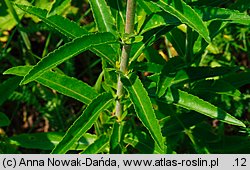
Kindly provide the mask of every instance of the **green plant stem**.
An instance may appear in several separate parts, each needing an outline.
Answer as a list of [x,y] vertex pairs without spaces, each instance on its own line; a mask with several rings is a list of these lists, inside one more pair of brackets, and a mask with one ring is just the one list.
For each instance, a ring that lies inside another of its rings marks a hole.
[[[126,18],[125,33],[126,34],[132,34],[134,31],[135,11],[136,7],[136,1],[134,0],[127,0]],[[122,116],[123,106],[121,102],[123,94],[123,85],[121,81],[121,76],[120,74],[118,78],[117,88],[117,92],[116,111],[116,115],[118,119],[118,121],[120,121]],[[129,57],[131,49],[131,45],[130,44],[127,44],[123,45],[120,63],[120,70],[122,74],[125,74],[127,72],[128,62]]]
[[20,30],[21,27],[22,29],[22,26],[20,22],[20,20],[17,14],[10,1],[9,0],[5,0],[5,2],[7,6],[10,11],[10,12],[15,20],[17,24],[18,29],[20,32],[21,36],[28,51],[31,51],[31,44],[26,33]]

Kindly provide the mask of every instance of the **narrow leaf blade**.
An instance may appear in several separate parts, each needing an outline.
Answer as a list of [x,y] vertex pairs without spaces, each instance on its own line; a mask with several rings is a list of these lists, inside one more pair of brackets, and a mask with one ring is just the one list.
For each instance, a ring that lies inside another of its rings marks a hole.
[[88,33],[85,29],[81,27],[76,23],[70,20],[58,15],[53,15],[49,17],[47,17],[48,13],[48,11],[44,9],[39,8],[34,6],[30,6],[18,4],[15,5],[24,11],[37,17],[40,19],[53,29],[55,29],[65,36],[70,38],[73,39],[79,37]]
[[123,77],[122,80],[123,83],[130,96],[130,98],[134,106],[137,115],[143,124],[149,131],[152,137],[162,150],[164,150],[164,142],[163,138],[159,124],[154,112],[150,99],[149,99],[147,91],[146,91],[138,77],[133,74],[128,78]]
[[[47,132],[45,133],[37,133],[25,134],[21,134],[10,137],[10,143],[18,146],[24,148],[35,149],[48,150],[52,150],[61,140],[64,134],[65,133],[57,132]],[[94,142],[96,138],[96,136],[91,134],[85,133],[80,139],[80,140],[75,142],[70,148],[70,150],[82,150],[86,148]]]
[[165,97],[167,101],[172,102],[178,106],[191,110],[193,110],[197,112],[212,118],[217,119],[223,122],[234,125],[238,126],[245,127],[245,124],[240,121],[223,110],[206,101],[203,100],[198,97],[183,91],[175,89],[169,89],[166,94]]
[[26,84],[33,80],[37,77],[39,76],[45,71],[53,68],[67,60],[79,54],[84,51],[85,51],[94,46],[96,46],[104,44],[108,44],[116,42],[116,38],[110,33],[97,33],[95,34],[85,35],[85,36],[78,38],[74,39],[73,41],[66,44],[62,46],[56,50],[50,53],[44,58],[39,62],[34,67],[24,78],[21,83],[22,84]]
[[[67,96],[71,97],[85,104],[89,104],[92,100],[98,96],[97,92],[91,87],[85,83],[72,77],[67,76],[65,75],[50,71],[46,71],[46,72],[36,79],[34,80],[41,84]],[[11,74],[21,76],[25,76],[32,68],[32,66],[17,66],[19,67],[14,67],[9,69],[4,72],[4,74]]]
[[[18,7],[24,11],[37,17],[40,19],[52,29],[54,29],[63,35],[71,39],[74,39],[82,36],[88,34],[87,30],[80,26],[75,22],[63,17],[58,15],[54,15],[47,17],[48,13],[48,11],[44,9],[38,8],[37,7],[24,5],[16,4]],[[116,58],[116,54],[114,50],[110,45],[104,45],[106,44],[96,47],[92,47],[90,50],[99,56],[102,57],[107,60],[110,64],[115,65]]]
[[102,32],[110,32],[114,34],[115,35],[116,33],[114,29],[115,25],[114,21],[115,21],[111,13],[110,9],[105,0],[90,0],[89,3],[90,3],[94,18],[99,31]]
[[167,3],[162,0],[158,0],[160,1],[155,2],[156,5],[168,13],[175,16],[176,17],[182,22],[186,24],[190,27],[196,31],[209,43],[210,41],[209,32],[206,26],[198,14],[188,5],[183,1],[181,0],[174,0],[174,4],[172,5],[167,4]]
[[100,95],[91,102],[80,117],[79,117],[67,131],[60,143],[53,149],[52,153],[54,154],[56,153],[61,154],[66,153],[75,142],[79,140],[81,136],[89,130],[97,119],[102,111],[103,111],[109,107],[113,100],[113,99],[112,95],[108,93],[105,93]]

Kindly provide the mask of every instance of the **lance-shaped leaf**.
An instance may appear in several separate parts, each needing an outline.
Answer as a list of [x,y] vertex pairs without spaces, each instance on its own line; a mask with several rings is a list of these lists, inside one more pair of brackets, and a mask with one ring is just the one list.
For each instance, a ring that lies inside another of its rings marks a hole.
[[[88,34],[88,31],[73,21],[71,21],[68,19],[58,15],[54,15],[47,17],[48,13],[48,11],[44,9],[38,8],[37,7],[24,5],[16,4],[19,8],[30,14],[34,15],[40,19],[52,29],[54,29],[61,33],[63,35],[71,39],[74,39],[84,35]],[[115,65],[116,55],[116,54],[113,48],[109,45],[104,44],[97,47],[92,47],[90,50],[99,56],[105,58],[110,64]]]
[[59,144],[53,149],[52,153],[55,154],[55,153],[62,154],[67,152],[75,142],[79,140],[83,134],[87,132],[92,126],[99,116],[101,112],[102,112],[109,107],[113,100],[113,96],[109,93],[105,93],[100,95],[91,102],[82,114],[73,124],[67,131],[65,135]]
[[[48,150],[52,150],[61,140],[64,134],[65,133],[59,132],[48,132],[46,133],[40,133],[24,134],[16,135],[12,137],[8,138],[10,139],[10,143],[18,146],[24,148],[35,149]],[[96,140],[96,136],[91,134],[90,134],[87,133],[82,136],[81,136],[80,140],[75,142],[70,148],[70,150],[82,150],[86,148],[90,145]]]
[[25,84],[35,79],[39,76],[45,71],[53,68],[67,60],[85,51],[94,46],[96,46],[104,44],[108,44],[116,42],[116,38],[110,33],[97,33],[95,34],[85,35],[82,37],[73,40],[73,41],[66,44],[62,46],[56,50],[50,53],[44,58],[34,66],[34,67],[24,78],[21,83],[21,84]]
[[96,141],[95,141],[90,145],[82,152],[80,153],[83,154],[96,154],[100,153],[108,146],[109,142],[109,137],[105,135],[100,136]]
[[[110,32],[114,35],[117,35],[117,33],[115,30],[115,20],[111,13],[111,11],[105,0],[89,0],[89,2],[91,6],[91,8],[94,18],[96,24],[99,32]],[[114,51],[113,53],[116,54],[118,55],[117,53],[114,53],[114,52],[117,52],[119,52],[118,51],[120,47],[117,43],[117,45],[112,44],[111,47],[113,50]],[[112,52],[109,53],[113,54],[112,53]]]
[[181,0],[173,0],[173,3],[170,5],[162,0],[158,0],[160,1],[155,2],[155,4],[168,13],[178,18],[181,22],[186,24],[190,27],[196,31],[209,43],[210,41],[209,32],[205,24],[202,20],[200,16],[188,5],[183,1]]
[[[98,96],[97,92],[91,87],[85,83],[72,77],[54,72],[50,71],[46,71],[39,77],[34,80],[37,81],[37,82],[67,96],[71,97],[85,104],[89,104],[94,98]],[[11,74],[19,76],[25,76],[32,68],[32,66],[17,66],[19,67],[14,67],[9,69],[4,72],[4,74]]]
[[110,9],[105,0],[89,0],[95,21],[99,31],[104,32],[110,32],[114,34],[116,34],[115,29],[114,31],[115,25],[115,21],[111,13]]
[[152,137],[158,146],[163,150],[164,150],[164,140],[161,131],[159,123],[156,117],[150,100],[147,92],[143,86],[139,78],[134,74],[132,74],[129,78],[125,77],[122,78],[122,81],[125,87],[129,94],[130,99],[134,106],[137,115],[143,124],[149,131]]
[[88,33],[88,31],[81,27],[76,23],[68,19],[58,15],[54,15],[49,17],[47,17],[48,13],[48,11],[37,7],[24,5],[16,4],[17,8],[18,7],[24,11],[37,17],[43,21],[45,23],[52,28],[57,30],[58,31],[62,34],[69,38],[73,39],[79,37]]
[[217,119],[223,122],[234,125],[238,126],[245,127],[245,124],[240,121],[223,110],[206,101],[203,100],[198,97],[183,91],[177,89],[171,88],[169,88],[165,96],[165,97],[168,102],[172,102],[176,105],[187,109],[189,110],[193,110],[197,112],[212,118]]

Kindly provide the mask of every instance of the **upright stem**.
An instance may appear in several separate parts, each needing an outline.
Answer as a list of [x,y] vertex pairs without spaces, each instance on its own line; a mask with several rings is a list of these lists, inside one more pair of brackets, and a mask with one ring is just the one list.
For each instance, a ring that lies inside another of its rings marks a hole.
[[[126,18],[125,33],[128,34],[132,34],[134,31],[135,11],[136,7],[136,0],[127,0]],[[118,78],[117,88],[117,92],[116,111],[116,115],[118,119],[118,121],[121,120],[122,113],[123,109],[123,106],[121,102],[121,99],[123,95],[123,85],[121,81],[121,77],[120,74]],[[123,73],[127,73],[128,61],[131,49],[131,45],[127,44],[126,44],[124,45],[123,45],[121,57],[120,66],[120,71]]]

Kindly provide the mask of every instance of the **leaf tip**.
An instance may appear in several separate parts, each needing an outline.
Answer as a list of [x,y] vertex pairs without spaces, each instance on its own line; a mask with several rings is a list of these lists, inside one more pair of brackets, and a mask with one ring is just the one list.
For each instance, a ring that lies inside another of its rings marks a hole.
[[245,128],[246,128],[246,125],[242,122],[240,121],[238,124],[238,126]]

